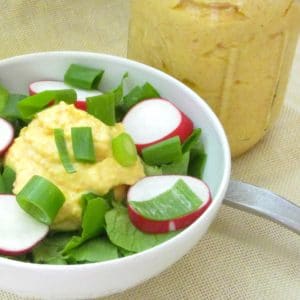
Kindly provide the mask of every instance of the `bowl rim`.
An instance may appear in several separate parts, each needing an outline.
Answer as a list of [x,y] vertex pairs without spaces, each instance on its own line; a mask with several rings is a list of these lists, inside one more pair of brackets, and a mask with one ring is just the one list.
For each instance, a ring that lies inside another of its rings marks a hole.
[[[98,58],[111,61],[125,63],[129,68],[132,67],[149,71],[150,73],[154,73],[155,76],[161,77],[175,84],[186,91],[190,95],[192,99],[197,99],[213,125],[220,139],[222,145],[224,160],[224,170],[221,182],[219,186],[213,202],[220,202],[222,203],[224,195],[228,187],[231,173],[231,156],[229,144],[225,131],[220,121],[214,112],[204,100],[190,88],[172,76],[155,68],[137,61],[129,59],[125,57],[103,53],[83,51],[42,51],[14,56],[0,60],[0,68],[13,62],[17,63],[27,59],[35,58],[38,56],[47,58],[47,56],[64,56],[75,55],[87,58]],[[157,252],[167,244],[171,243],[180,238],[184,235],[193,230],[200,218],[192,224],[177,235],[166,241],[156,246],[138,253],[128,256],[106,261],[93,263],[72,265],[58,265],[40,264],[24,262],[0,257],[0,265],[10,267],[16,267],[21,268],[24,270],[37,271],[46,270],[58,272],[62,270],[79,271],[88,270],[105,266],[119,264],[123,262],[129,262],[138,258],[138,257]],[[210,205],[204,214],[205,214],[213,208],[213,205]]]

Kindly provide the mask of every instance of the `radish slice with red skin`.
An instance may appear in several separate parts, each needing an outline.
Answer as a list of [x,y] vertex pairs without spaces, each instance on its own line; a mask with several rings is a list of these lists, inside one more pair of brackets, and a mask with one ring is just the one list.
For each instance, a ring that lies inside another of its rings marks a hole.
[[30,252],[32,248],[38,244],[47,234],[49,230],[48,226],[39,222],[32,217],[20,208],[16,200],[15,195],[5,195],[1,194],[0,197],[0,254],[5,255],[15,256],[24,254]]
[[189,137],[193,130],[193,124],[191,120],[172,103],[168,100],[156,98],[158,99],[148,99],[138,103],[132,108],[129,111],[125,116],[123,120],[125,131],[130,134],[134,141],[139,152],[144,148],[175,136],[179,136],[182,143]]
[[31,83],[29,86],[29,93],[30,95],[34,95],[40,92],[47,90],[52,90],[69,89],[73,89],[76,91],[77,95],[77,100],[75,104],[74,104],[78,109],[85,110],[87,109],[85,101],[86,101],[86,98],[100,95],[103,93],[97,90],[87,90],[76,88],[73,87],[67,84],[62,81],[36,81],[38,82]]
[[[188,176],[166,175],[160,176],[151,176],[143,178],[134,185],[130,187],[127,197],[128,203],[128,211],[130,219],[134,226],[140,230],[147,233],[164,233],[185,228],[190,225],[203,214],[212,202],[211,193],[206,183],[196,178]],[[130,203],[130,201],[146,201],[159,195],[172,188],[179,179],[182,179],[189,187],[203,202],[197,210],[183,216],[170,220],[156,221],[158,220],[152,220],[143,216],[134,209]]]
[[0,118],[0,157],[5,154],[6,151],[12,143],[14,138],[14,131],[13,127],[9,122],[4,119]]

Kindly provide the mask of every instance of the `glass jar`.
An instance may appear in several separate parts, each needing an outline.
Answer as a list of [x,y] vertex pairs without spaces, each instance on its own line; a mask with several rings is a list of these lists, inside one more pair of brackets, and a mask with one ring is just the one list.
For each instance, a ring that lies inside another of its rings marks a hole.
[[128,57],[156,67],[176,77],[195,91],[208,103],[218,116],[225,128],[230,143],[233,156],[237,156],[245,152],[259,141],[277,117],[282,105],[299,32],[300,19],[299,6],[295,0],[145,0],[131,0],[131,20],[129,34]]

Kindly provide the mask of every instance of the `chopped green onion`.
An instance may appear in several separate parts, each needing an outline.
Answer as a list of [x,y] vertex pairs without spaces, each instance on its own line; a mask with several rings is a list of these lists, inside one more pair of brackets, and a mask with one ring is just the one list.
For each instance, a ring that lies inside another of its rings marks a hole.
[[21,119],[21,116],[17,104],[22,100],[27,97],[26,95],[14,94],[10,94],[8,98],[8,100],[5,107],[4,108],[0,113],[1,116],[11,121],[13,120],[20,119]]
[[114,125],[116,120],[115,117],[115,103],[114,101],[115,97],[113,93],[109,91],[109,93],[97,96],[87,98],[87,109],[88,113],[89,113],[106,124],[110,126]]
[[190,213],[196,210],[200,207],[203,202],[189,187],[182,179],[179,179],[172,188],[161,194],[151,199],[144,201],[130,201],[130,205],[140,214],[145,217],[149,219],[158,221],[169,220],[175,219]]
[[131,136],[126,133],[122,133],[116,137],[112,140],[112,150],[114,158],[119,162],[122,166],[127,167],[134,165],[137,160],[137,152],[136,147],[131,137]]
[[58,187],[48,180],[42,177],[38,176],[33,176],[29,181],[17,195],[17,201],[21,208],[37,220],[43,223],[50,225],[54,220],[57,214],[65,201],[65,197]]
[[1,85],[0,86],[0,112],[2,112],[6,105],[8,100],[9,94],[7,89]]
[[4,166],[3,173],[2,172],[2,177],[5,187],[5,193],[8,194],[12,194],[13,190],[13,185],[14,183],[16,178],[16,174],[14,170],[8,166]]
[[137,86],[130,91],[124,98],[124,107],[126,111],[127,111],[136,104],[140,101],[143,100],[153,98],[157,98],[161,96],[159,94],[150,83],[146,82],[142,87],[138,86]]
[[66,253],[75,248],[79,246],[86,241],[99,235],[104,231],[105,221],[105,216],[106,212],[110,209],[110,206],[106,200],[101,197],[90,194],[82,196],[82,199],[84,206],[82,222],[82,232],[81,236],[73,236],[72,238],[63,249],[63,253]]
[[167,174],[180,175],[187,175],[188,173],[188,169],[190,157],[190,152],[185,152],[180,159],[170,164],[165,164],[161,166],[162,172],[162,174],[169,175]]
[[104,73],[104,71],[99,69],[92,68],[85,66],[76,64],[72,64],[68,69],[65,74],[64,77],[64,81],[72,86],[84,89],[97,89],[102,77]]
[[183,144],[182,147],[182,152],[185,153],[191,150],[192,147],[196,145],[200,138],[202,130],[199,128],[195,129],[194,129],[192,133]]
[[71,127],[72,144],[74,156],[76,160],[84,162],[95,162],[96,160],[95,151],[93,141],[92,131],[91,127],[73,127],[72,129]]
[[150,165],[159,165],[164,164],[171,163],[180,159],[181,159],[182,155],[181,145],[180,140],[178,136],[174,136],[176,137],[173,137],[153,145],[147,147],[142,150],[142,156],[145,162]]
[[77,97],[75,90],[71,89],[64,90],[58,90],[44,91],[35,95],[27,97],[19,102],[17,106],[21,115],[23,119],[31,119],[37,113],[49,105],[53,100],[57,103],[63,101],[69,104],[74,103]]
[[54,129],[54,135],[56,146],[58,151],[59,157],[67,173],[72,173],[77,172],[72,164],[67,148],[66,143],[64,136],[64,132],[63,129]]

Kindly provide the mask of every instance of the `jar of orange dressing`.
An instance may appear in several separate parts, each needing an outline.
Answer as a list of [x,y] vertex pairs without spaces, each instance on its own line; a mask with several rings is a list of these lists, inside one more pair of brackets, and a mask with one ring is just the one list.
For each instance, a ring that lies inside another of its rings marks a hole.
[[298,2],[293,0],[144,0],[131,0],[131,20],[129,34],[128,57],[156,67],[174,76],[190,87],[204,99],[216,113],[225,128],[230,143],[233,156],[237,156],[248,150],[260,140],[276,119],[282,105],[298,36],[300,24],[300,11]]

